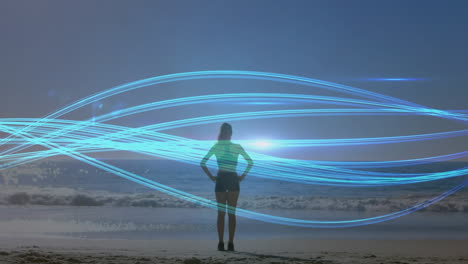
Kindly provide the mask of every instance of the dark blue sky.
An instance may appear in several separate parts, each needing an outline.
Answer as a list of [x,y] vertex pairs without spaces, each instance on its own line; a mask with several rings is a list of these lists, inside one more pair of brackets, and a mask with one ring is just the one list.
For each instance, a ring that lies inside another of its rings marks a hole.
[[[466,63],[468,59],[468,26],[468,1],[220,1],[20,1],[2,1],[0,11],[0,85],[2,92],[0,99],[0,117],[40,117],[80,98],[125,82],[172,73],[207,70],[250,70],[298,75],[345,84],[382,93],[437,109],[468,109],[468,84]],[[385,136],[446,131],[467,128],[462,124],[428,118],[410,119],[403,117],[399,119],[356,118],[342,119],[324,117],[314,120],[291,121],[292,129],[288,131],[271,120],[263,122],[233,122],[235,138],[316,138]],[[289,91],[287,87],[281,87],[265,82],[219,80],[211,82],[195,81],[140,91],[103,102],[104,109],[111,109],[160,99],[221,92],[246,92],[256,88],[260,91]],[[339,149],[315,150],[304,156],[320,159],[391,159],[444,154],[466,150],[466,137],[425,144],[355,148],[347,150]],[[218,123],[173,133],[194,138],[212,139],[216,137]],[[153,116],[136,117],[125,121],[128,126],[148,124],[164,120]],[[425,80],[408,82],[389,82],[363,81],[367,78],[419,78]],[[66,117],[78,119],[88,118],[92,111],[91,106]],[[167,120],[183,117],[186,112],[181,111],[164,116]],[[198,112],[225,111],[218,106],[211,106]],[[305,90],[290,88],[296,92]],[[415,151],[409,155],[408,148]]]

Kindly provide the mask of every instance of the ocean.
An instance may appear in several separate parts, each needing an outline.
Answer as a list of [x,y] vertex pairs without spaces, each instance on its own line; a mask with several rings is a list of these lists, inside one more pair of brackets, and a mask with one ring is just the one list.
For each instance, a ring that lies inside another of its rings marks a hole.
[[[60,161],[40,161],[1,171],[0,176],[0,236],[66,236],[90,238],[143,239],[210,237],[216,238],[216,211],[157,191],[77,161],[64,160]],[[405,209],[442,193],[467,179],[466,176],[415,184],[381,187],[340,187],[302,184],[260,178],[249,175],[242,181],[238,204],[239,208],[280,216],[316,220],[350,220],[377,216]],[[415,213],[391,220],[371,225],[346,228],[327,229],[286,226],[238,217],[238,232],[240,237],[280,237],[389,239],[430,238],[462,239],[468,236],[466,221],[468,210],[468,190],[465,188],[448,197]],[[171,187],[214,200],[214,183],[208,179],[200,167],[175,161],[163,160],[105,160],[114,165]],[[397,167],[385,170],[397,172],[434,172],[466,167],[467,162],[440,162],[410,167]]]

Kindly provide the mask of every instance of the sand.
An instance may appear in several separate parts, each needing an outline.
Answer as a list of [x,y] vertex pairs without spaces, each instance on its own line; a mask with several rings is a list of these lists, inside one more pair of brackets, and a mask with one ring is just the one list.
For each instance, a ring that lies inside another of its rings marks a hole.
[[329,240],[283,239],[242,240],[236,241],[236,252],[220,252],[216,250],[217,240],[182,240],[178,239],[152,240],[116,240],[53,238],[8,238],[2,237],[0,241],[0,263],[112,263],[116,264],[172,263],[284,263],[390,263],[394,264],[411,263],[468,263],[468,240]]

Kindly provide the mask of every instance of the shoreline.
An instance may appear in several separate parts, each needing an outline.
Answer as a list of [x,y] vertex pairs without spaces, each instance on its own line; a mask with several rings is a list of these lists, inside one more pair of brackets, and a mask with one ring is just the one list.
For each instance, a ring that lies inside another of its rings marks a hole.
[[102,263],[151,263],[295,263],[411,263],[419,262],[426,263],[466,263],[468,259],[468,239],[454,240],[360,240],[353,239],[331,240],[307,239],[247,239],[235,240],[236,252],[220,252],[216,250],[217,240],[194,239],[186,240],[177,239],[145,240],[109,239],[51,238],[13,238],[1,237],[0,242],[0,263],[11,263],[25,261],[41,260],[45,263],[51,262],[60,263],[87,263],[91,262]]

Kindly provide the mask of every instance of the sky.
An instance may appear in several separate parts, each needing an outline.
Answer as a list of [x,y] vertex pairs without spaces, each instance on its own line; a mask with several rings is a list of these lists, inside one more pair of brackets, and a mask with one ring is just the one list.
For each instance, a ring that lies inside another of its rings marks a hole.
[[[1,2],[0,15],[0,118],[21,117],[39,118],[84,97],[124,83],[161,75],[184,72],[214,70],[236,70],[270,72],[301,76],[348,85],[402,99],[436,109],[468,110],[468,80],[466,76],[468,37],[467,1],[344,1],[123,1],[115,0],[87,1],[43,1],[6,0]],[[257,139],[262,140],[344,138],[409,135],[466,129],[466,124],[430,117],[381,116],[357,117],[320,117],[233,121],[233,139]],[[95,115],[130,106],[165,99],[228,92],[284,92],[340,96],[323,90],[263,81],[219,79],[184,81],[147,88],[113,97],[64,116],[68,119],[85,120]],[[276,149],[249,149],[254,151],[286,157],[325,160],[391,160],[434,156],[466,151],[467,136],[426,142],[347,147]],[[134,127],[183,118],[235,111],[252,111],[269,107],[213,103],[163,111],[156,111],[116,120],[116,124]],[[202,140],[216,140],[220,123],[164,131],[171,134]],[[405,78],[414,80],[384,82],[381,78]],[[292,109],[304,105],[290,105]]]

